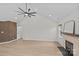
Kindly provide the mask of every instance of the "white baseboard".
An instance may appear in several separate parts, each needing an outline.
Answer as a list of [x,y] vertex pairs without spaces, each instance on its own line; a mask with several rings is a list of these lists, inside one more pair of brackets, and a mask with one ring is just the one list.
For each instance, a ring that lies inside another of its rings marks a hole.
[[5,42],[1,42],[0,44],[3,44],[12,42],[17,40],[19,39],[15,39],[10,41]]
[[23,38],[23,40],[31,40],[42,41],[56,41],[58,40],[48,39],[37,39],[27,38]]

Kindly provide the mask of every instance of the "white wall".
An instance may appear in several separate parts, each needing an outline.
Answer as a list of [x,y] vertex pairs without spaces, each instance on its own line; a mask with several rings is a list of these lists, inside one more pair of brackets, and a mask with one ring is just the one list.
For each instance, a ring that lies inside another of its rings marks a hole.
[[29,18],[25,17],[27,18],[23,18],[20,24],[21,24],[22,30],[21,34],[24,39],[27,40],[35,40],[48,41],[56,41],[57,40],[56,37],[56,29],[57,23],[53,22],[50,21],[50,20],[38,15],[34,16],[36,17]]

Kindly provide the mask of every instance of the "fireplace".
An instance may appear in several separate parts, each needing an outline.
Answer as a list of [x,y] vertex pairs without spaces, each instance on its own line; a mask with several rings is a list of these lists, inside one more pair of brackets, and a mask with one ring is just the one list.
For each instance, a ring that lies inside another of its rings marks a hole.
[[65,42],[66,54],[68,56],[73,56],[73,43],[69,42],[70,41],[65,40]]

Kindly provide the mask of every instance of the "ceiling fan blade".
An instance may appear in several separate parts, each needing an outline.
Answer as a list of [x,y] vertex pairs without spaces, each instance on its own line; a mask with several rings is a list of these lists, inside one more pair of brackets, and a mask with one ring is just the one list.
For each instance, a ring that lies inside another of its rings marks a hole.
[[36,14],[36,12],[30,12],[30,14]]
[[37,16],[35,15],[30,15],[33,16]]
[[25,13],[24,10],[23,11],[20,7],[19,9]]
[[29,7],[28,12],[31,10]]
[[19,13],[23,13],[18,11],[17,11]]

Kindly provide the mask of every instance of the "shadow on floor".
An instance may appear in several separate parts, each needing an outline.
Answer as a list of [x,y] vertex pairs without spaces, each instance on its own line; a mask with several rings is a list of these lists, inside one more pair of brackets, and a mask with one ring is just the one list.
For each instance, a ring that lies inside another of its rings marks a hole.
[[63,56],[67,56],[66,51],[64,47],[57,47],[61,52]]

